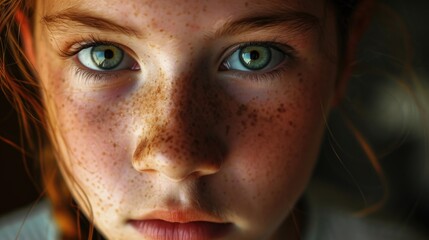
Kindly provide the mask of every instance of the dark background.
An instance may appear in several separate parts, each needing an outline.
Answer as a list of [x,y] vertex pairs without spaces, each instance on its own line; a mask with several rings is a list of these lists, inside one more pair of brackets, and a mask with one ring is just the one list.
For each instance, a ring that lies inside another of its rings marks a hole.
[[[428,148],[429,136],[426,131],[425,116],[429,115],[427,105],[429,97],[428,87],[429,61],[429,0],[417,0],[403,1],[395,0],[393,1],[384,1],[393,10],[394,16],[386,6],[377,11],[375,22],[362,42],[358,59],[365,66],[357,71],[350,83],[349,93],[345,100],[355,112],[351,114],[356,125],[375,148],[390,184],[390,197],[383,209],[394,213],[394,219],[416,225],[424,229],[429,229],[429,177]],[[378,177],[371,168],[363,153],[359,151],[352,135],[341,119],[341,114],[336,110],[331,118],[330,126],[338,144],[333,143],[332,137],[327,136],[315,176],[332,182],[362,199],[360,191],[364,193],[367,202],[376,202],[383,190]],[[0,141],[0,186],[2,190],[0,196],[0,215],[32,203],[39,195],[31,178],[25,166],[31,171],[36,163],[29,159],[24,163],[21,152]],[[0,93],[0,136],[16,143],[20,142],[16,113]],[[410,83],[414,73],[421,85],[415,89],[416,96],[411,95],[397,80]],[[407,54],[412,56],[411,62],[413,69],[404,71],[404,67],[407,63]],[[341,162],[333,153],[332,148],[340,151]],[[406,48],[404,44],[409,39],[412,50]],[[373,68],[380,70],[383,74],[373,74]],[[400,26],[404,23],[406,34]],[[416,97],[420,105],[416,105]]]

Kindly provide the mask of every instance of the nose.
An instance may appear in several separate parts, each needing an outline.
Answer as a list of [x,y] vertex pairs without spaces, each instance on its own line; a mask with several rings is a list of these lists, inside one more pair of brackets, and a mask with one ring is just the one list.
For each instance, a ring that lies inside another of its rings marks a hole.
[[214,174],[219,171],[226,153],[226,147],[213,130],[216,123],[219,119],[219,111],[216,109],[215,96],[206,85],[206,87],[190,82],[188,77],[185,82],[185,79],[175,81],[175,86],[164,89],[159,101],[151,119],[144,122],[145,128],[144,134],[139,140],[133,156],[133,167],[140,172],[157,172],[170,179],[176,181],[181,181],[190,177],[199,177]]
[[180,133],[171,133],[167,130],[152,139],[142,140],[139,145],[134,155],[133,167],[140,172],[157,172],[175,181],[181,181],[190,177],[199,177],[214,174],[219,171],[223,157],[222,150],[219,143],[215,139],[207,138],[200,141],[191,136],[179,136]]

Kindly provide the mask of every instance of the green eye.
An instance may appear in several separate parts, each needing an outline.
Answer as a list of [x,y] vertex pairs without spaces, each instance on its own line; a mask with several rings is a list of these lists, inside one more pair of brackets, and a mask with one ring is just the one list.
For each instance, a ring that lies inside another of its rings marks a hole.
[[271,53],[270,49],[264,46],[260,46],[254,45],[256,46],[250,46],[240,49],[239,56],[240,61],[243,65],[245,67],[249,69],[250,70],[260,70],[264,68],[270,63],[271,59]]
[[100,45],[98,46],[92,47],[91,52],[91,58],[95,65],[101,69],[105,70],[109,70],[113,69],[119,65],[122,61],[124,57],[124,54],[122,50],[112,45]]
[[270,43],[249,43],[237,49],[230,55],[224,60],[220,67],[220,71],[224,71],[233,70],[246,72],[263,71],[269,71],[276,67],[283,62],[288,55],[274,45]]
[[99,44],[97,45],[91,46],[84,48],[78,52],[77,57],[78,62],[85,67],[92,70],[101,72],[108,71],[131,70],[138,70],[140,69],[137,62],[123,50],[119,47],[112,44]]

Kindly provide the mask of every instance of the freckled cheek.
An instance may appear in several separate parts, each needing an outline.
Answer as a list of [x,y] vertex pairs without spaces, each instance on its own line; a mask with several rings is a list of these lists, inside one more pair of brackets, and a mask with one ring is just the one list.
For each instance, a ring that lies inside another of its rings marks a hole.
[[[243,171],[244,175],[252,175],[248,173],[253,170],[255,175],[261,175],[264,177],[259,179],[273,180],[278,177],[283,176],[289,171],[306,166],[311,167],[313,161],[318,151],[318,147],[323,130],[320,114],[313,115],[306,111],[301,112],[297,111],[291,111],[274,115],[278,118],[271,121],[261,121],[253,126],[250,126],[242,136],[237,140],[235,149],[243,154],[241,158],[242,164],[250,167],[247,171]],[[316,117],[320,121],[315,121]]]
[[[247,203],[236,207],[244,212],[248,209],[255,209],[255,213],[264,215],[271,211],[276,212],[279,205],[286,206],[294,203],[301,193],[310,176],[311,172],[316,160],[323,131],[323,115],[319,101],[307,101],[310,97],[319,98],[317,91],[308,91],[304,94],[297,94],[301,91],[296,91],[297,95],[291,94],[286,97],[280,96],[263,103],[250,105],[246,108],[238,108],[239,115],[230,120],[229,145],[231,153],[227,169],[231,169],[233,186],[240,186],[230,188],[232,196],[237,196],[236,192],[241,192],[242,200]],[[260,213],[260,209],[265,209],[266,213]],[[233,200],[231,204],[235,204],[238,202]]]
[[128,117],[122,113],[119,107],[115,107],[110,103],[106,103],[89,98],[84,95],[75,94],[70,96],[65,95],[58,103],[57,110],[60,135],[64,140],[69,150],[69,156],[65,156],[72,165],[84,169],[89,172],[101,172],[114,175],[120,173],[127,165],[122,162],[130,159],[132,137],[132,133],[128,128]]

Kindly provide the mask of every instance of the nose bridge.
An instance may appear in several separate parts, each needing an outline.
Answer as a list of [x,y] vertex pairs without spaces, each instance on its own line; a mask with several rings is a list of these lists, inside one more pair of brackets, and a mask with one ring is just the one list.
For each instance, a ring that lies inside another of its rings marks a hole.
[[182,73],[171,79],[164,91],[164,99],[157,103],[157,107],[163,109],[160,111],[154,111],[161,115],[156,117],[157,121],[150,124],[149,129],[140,140],[133,157],[133,166],[139,171],[156,171],[172,179],[179,180],[186,178],[190,175],[200,176],[214,173],[218,171],[224,155],[225,149],[222,143],[212,131],[214,125],[216,120],[216,112],[212,103],[210,88],[205,85],[204,80],[199,78],[196,74]]

